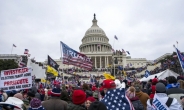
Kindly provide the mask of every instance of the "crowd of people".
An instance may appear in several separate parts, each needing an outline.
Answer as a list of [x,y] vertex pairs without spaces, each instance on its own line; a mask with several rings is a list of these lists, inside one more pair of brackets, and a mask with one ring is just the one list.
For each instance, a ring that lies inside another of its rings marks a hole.
[[38,86],[34,85],[30,89],[20,90],[6,91],[0,90],[0,110],[113,110],[111,109],[118,110],[183,110],[184,104],[184,78],[180,76],[176,78],[174,76],[170,76],[162,80],[158,80],[157,77],[146,82],[141,82],[137,80],[133,82],[129,82],[125,79],[105,79],[101,82],[91,84],[83,83],[69,84],[61,83],[61,81],[54,81],[53,86],[45,86],[41,83],[38,84]]

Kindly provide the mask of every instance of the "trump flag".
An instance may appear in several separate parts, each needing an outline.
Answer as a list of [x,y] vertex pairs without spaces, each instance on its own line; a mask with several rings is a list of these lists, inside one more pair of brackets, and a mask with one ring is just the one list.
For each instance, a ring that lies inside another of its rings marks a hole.
[[93,69],[92,68],[92,62],[90,58],[85,55],[74,50],[65,44],[61,41],[60,44],[61,42],[61,51],[62,55],[61,55],[63,63],[64,64],[72,65],[82,68],[89,70]]

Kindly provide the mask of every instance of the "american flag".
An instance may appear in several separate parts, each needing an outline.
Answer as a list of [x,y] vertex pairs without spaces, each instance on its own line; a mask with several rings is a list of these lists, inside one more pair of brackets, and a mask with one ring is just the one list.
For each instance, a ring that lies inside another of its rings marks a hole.
[[16,47],[15,43],[14,45],[13,43],[13,47]]
[[83,54],[76,51],[69,47],[65,44],[62,42],[61,43],[61,47],[62,51],[60,52],[62,52],[63,64],[73,65],[75,66],[89,70],[93,69],[92,68],[92,62],[90,58]]
[[29,50],[27,49],[25,49],[24,54],[28,54]]
[[100,47],[102,45],[98,44],[97,47]]
[[134,108],[132,104],[128,98],[125,93],[126,90],[123,88],[118,88],[116,89],[112,89],[108,91],[105,95],[105,97],[100,101],[102,102],[106,105],[107,109],[108,110],[134,110]]
[[183,70],[184,68],[184,55],[182,55],[180,51],[176,48],[175,47],[177,54],[178,58],[180,62],[180,64],[182,68]]
[[18,62],[18,66],[19,68],[26,67],[26,63],[24,59],[26,58],[23,56],[21,56]]
[[116,35],[114,37],[117,41],[118,39]]

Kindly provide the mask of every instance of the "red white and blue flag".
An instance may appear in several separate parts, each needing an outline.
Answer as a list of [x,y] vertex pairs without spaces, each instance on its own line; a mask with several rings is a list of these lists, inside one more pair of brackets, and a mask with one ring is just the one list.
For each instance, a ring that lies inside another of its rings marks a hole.
[[105,93],[105,97],[100,101],[105,104],[107,108],[107,110],[134,110],[134,108],[128,97],[127,97],[125,93],[127,91],[123,88],[116,88],[118,89],[114,89],[108,90],[106,94]]
[[74,50],[65,44],[61,41],[60,44],[61,42],[61,48],[62,56],[61,56],[63,60],[62,59],[63,63],[63,64],[72,65],[82,68],[89,70],[91,70],[93,65],[92,66],[92,62],[90,58],[85,55]]
[[24,54],[28,54],[29,50],[27,49],[25,49]]
[[184,55],[182,55],[180,51],[175,47],[177,54],[179,60],[181,65],[182,69],[184,69]]

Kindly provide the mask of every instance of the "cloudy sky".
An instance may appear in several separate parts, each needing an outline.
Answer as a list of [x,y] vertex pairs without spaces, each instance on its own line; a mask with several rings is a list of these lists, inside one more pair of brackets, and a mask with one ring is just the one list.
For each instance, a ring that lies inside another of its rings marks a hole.
[[83,37],[88,28],[90,28],[92,24],[93,14],[96,13],[96,18],[97,18],[99,27],[103,29],[109,39],[109,43],[113,46],[114,39],[114,35],[118,36],[118,41],[115,41],[114,48],[119,50],[123,49],[130,52],[132,58],[146,58],[149,60],[153,60],[166,53],[172,53],[174,50],[173,45],[177,41],[179,42],[178,46],[181,51],[184,51],[184,5],[184,0],[91,0],[28,0],[0,0],[0,54],[11,54],[12,45],[15,44],[17,47],[13,49],[13,54],[23,54],[24,49],[29,49],[29,53],[38,61],[44,61],[48,55],[55,59],[59,59],[61,55],[60,48],[60,41],[62,41],[72,48],[78,51]]

